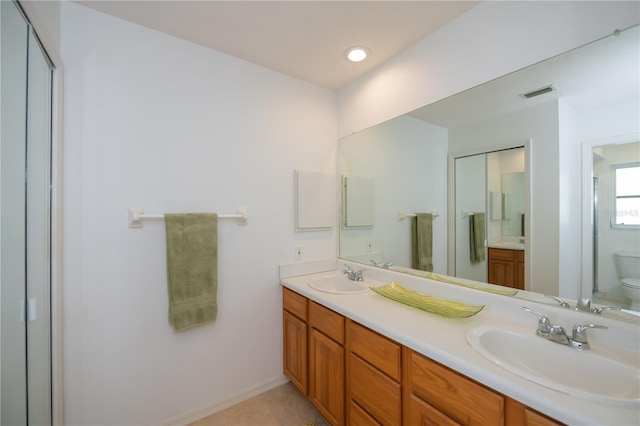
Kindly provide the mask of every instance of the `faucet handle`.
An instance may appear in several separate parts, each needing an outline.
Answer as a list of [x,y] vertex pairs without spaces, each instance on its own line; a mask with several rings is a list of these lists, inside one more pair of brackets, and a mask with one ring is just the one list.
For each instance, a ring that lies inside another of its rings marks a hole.
[[550,319],[546,316],[535,311],[527,307],[522,307],[522,309],[538,317],[538,328],[536,331],[536,335],[543,337],[547,337],[551,330],[553,326]]
[[570,308],[570,306],[567,302],[560,298],[549,294],[546,294],[543,296],[552,298],[559,303],[560,307],[565,308]]
[[586,332],[588,328],[608,329],[608,327],[603,325],[589,324],[577,324],[573,327],[572,340],[572,346],[583,349],[590,349],[590,346],[588,342]]

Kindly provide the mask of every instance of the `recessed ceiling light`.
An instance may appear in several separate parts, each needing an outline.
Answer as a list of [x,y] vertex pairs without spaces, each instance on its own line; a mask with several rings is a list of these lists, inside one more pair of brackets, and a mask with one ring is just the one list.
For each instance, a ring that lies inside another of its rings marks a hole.
[[363,47],[351,47],[345,52],[345,56],[349,61],[354,62],[359,62],[365,60],[368,55],[368,49],[367,49]]

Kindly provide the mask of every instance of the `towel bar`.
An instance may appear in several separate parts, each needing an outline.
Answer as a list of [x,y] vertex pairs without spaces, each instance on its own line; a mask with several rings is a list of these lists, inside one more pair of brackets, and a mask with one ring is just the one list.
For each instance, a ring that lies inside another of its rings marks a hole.
[[[414,213],[406,213],[402,210],[398,210],[397,217],[398,221],[401,221],[407,217],[414,217],[417,215]],[[440,214],[434,210],[432,210],[431,213],[433,217],[433,219],[437,218]]]
[[[144,207],[137,207],[129,206],[128,211],[128,228],[140,228],[144,226],[143,221],[157,221],[164,220],[164,214],[144,214]],[[248,220],[247,208],[245,207],[238,208],[238,213],[232,214],[219,214],[218,219],[238,219],[238,225],[246,225]]]

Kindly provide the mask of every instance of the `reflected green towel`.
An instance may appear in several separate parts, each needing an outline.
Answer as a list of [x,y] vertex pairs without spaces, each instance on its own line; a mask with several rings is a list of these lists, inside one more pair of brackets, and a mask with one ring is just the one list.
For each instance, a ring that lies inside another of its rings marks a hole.
[[470,251],[470,260],[472,263],[484,261],[485,259],[485,250],[484,246],[485,236],[485,214],[482,212],[475,212],[469,219],[470,226],[469,229]]
[[165,214],[167,263],[167,274],[169,305],[169,323],[178,331],[197,325],[213,322],[216,318],[217,312],[217,213],[198,213],[196,214]]
[[433,215],[430,213],[417,213],[415,219],[412,220],[412,268],[424,271],[433,272],[432,247],[432,233]]

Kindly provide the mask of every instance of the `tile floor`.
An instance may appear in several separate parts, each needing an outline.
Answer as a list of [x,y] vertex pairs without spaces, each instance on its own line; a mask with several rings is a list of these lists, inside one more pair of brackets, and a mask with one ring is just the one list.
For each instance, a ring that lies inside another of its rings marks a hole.
[[329,426],[326,421],[311,404],[291,383],[287,383],[257,396],[190,424],[189,426],[302,426],[306,425],[323,426]]

